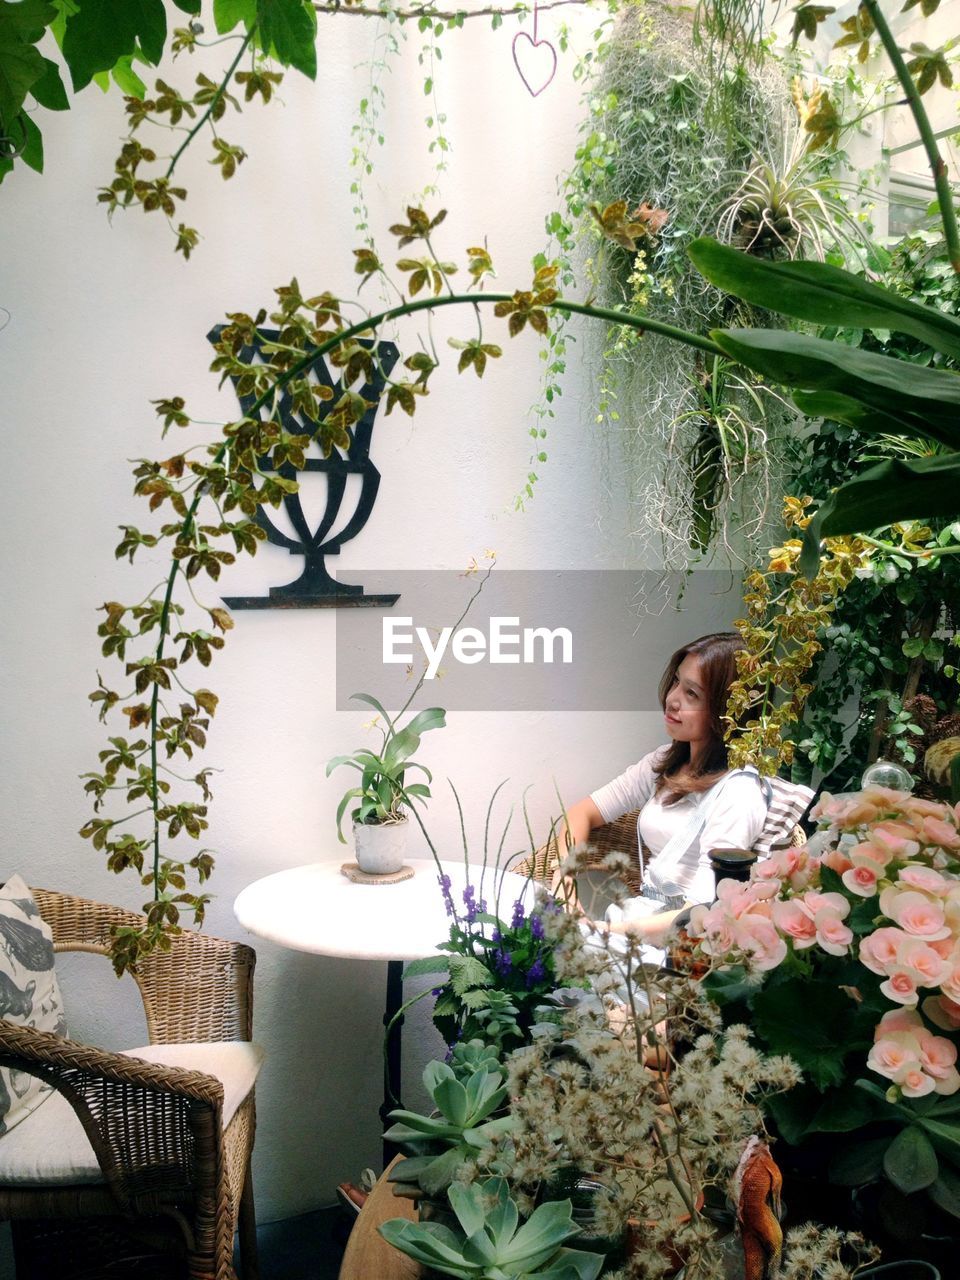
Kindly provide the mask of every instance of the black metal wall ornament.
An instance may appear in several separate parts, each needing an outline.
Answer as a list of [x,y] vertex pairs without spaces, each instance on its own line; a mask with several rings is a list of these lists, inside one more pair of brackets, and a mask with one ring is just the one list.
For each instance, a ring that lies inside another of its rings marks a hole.
[[[326,506],[317,530],[311,531],[297,493],[286,496],[282,502],[296,536],[292,537],[275,526],[264,507],[259,507],[255,518],[270,542],[304,558],[304,570],[295,581],[271,588],[267,597],[242,596],[222,598],[230,609],[346,607],[392,607],[400,594],[366,594],[361,586],[341,582],[331,577],[324,558],[338,554],[342,545],[356,537],[370,519],[382,477],[369,456],[373,425],[387,377],[399,358],[398,349],[392,342],[361,339],[359,344],[376,352],[375,372],[358,393],[373,403],[361,420],[353,425],[350,446],[344,451],[334,447],[329,457],[307,456],[302,471],[323,473],[327,478]],[[274,413],[289,433],[313,435],[317,427],[294,409],[290,395],[283,389]],[[341,510],[349,475],[360,475],[361,487],[356,509],[338,534],[327,538]],[[342,388],[333,380],[322,357],[304,372],[332,390],[334,396],[321,408],[321,420],[338,398]],[[297,479],[298,469],[288,462],[275,470],[268,455],[257,460],[263,471],[275,471],[284,479]],[[250,364],[261,352],[259,341],[244,347],[238,357]],[[249,417],[257,396],[237,394],[242,413]],[[279,330],[258,330],[258,338],[269,343],[279,339]],[[218,342],[224,326],[216,325],[207,336],[211,344]]]

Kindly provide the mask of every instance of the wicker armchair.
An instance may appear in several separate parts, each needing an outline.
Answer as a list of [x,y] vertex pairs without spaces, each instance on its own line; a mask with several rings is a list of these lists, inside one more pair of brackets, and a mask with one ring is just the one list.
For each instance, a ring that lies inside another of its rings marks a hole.
[[[255,1223],[250,1167],[255,1125],[255,1105],[252,1084],[223,1130],[224,1085],[215,1075],[102,1050],[0,1020],[0,1064],[44,1079],[64,1097],[81,1123],[96,1160],[84,1179],[35,1184],[6,1168],[0,1183],[0,1219],[12,1221],[18,1277],[147,1277],[186,1276],[193,1280],[235,1280],[232,1243],[238,1222],[244,1280],[257,1276]],[[195,1042],[250,1041],[255,952],[239,944],[184,931],[166,952],[155,952],[142,962],[136,977],[145,1008],[150,1046],[184,1045],[196,1054]],[[37,905],[52,931],[55,948],[107,955],[111,926],[137,924],[141,918],[114,907],[50,891],[34,890]],[[211,1061],[231,1052],[251,1055],[251,1049],[214,1043],[201,1046]],[[0,1142],[9,1143],[33,1121],[60,1100],[51,1097]],[[176,1056],[175,1051],[156,1050],[157,1058]]]
[[[623,852],[631,858],[630,869],[617,874],[634,894],[639,894],[641,885],[641,868],[644,860],[640,850],[637,828],[638,809],[623,815],[611,823],[597,827],[590,833],[585,862],[586,870],[602,870],[603,859],[611,852]],[[549,884],[561,861],[556,835],[534,853],[511,869],[518,874]],[[799,825],[794,828],[789,844],[799,846],[805,843],[807,837]]]

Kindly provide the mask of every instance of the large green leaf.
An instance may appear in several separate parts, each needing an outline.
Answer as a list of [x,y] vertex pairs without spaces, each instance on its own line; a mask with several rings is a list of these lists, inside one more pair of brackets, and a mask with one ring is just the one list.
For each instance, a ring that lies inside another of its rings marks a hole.
[[839,392],[825,391],[795,391],[793,397],[795,404],[807,416],[835,420],[852,426],[865,435],[879,433],[929,435],[928,424],[907,413],[894,413],[868,406],[853,398]]
[[61,80],[59,68],[56,63],[46,57],[42,58],[43,68],[42,74],[33,84],[30,90],[37,102],[44,107],[51,110],[67,110],[69,106],[66,91]]
[[787,1054],[797,1062],[806,1077],[820,1090],[841,1083],[845,1076],[844,1057],[851,1049],[860,1047],[860,1037],[852,1032],[853,1002],[840,989],[804,978],[793,978],[777,987],[763,989],[753,1001],[753,1030],[773,1053]]
[[911,416],[925,435],[954,447],[960,447],[960,376],[950,371],[929,368],[800,333],[777,330],[753,329],[715,330],[711,336],[728,355],[772,381],[805,391],[830,391],[849,397],[883,413]]
[[930,1186],[938,1176],[939,1164],[936,1153],[927,1136],[916,1126],[909,1126],[898,1134],[887,1149],[883,1159],[884,1172],[897,1189],[907,1195]]
[[316,14],[312,6],[303,0],[257,0],[257,16],[263,45],[268,50],[272,50],[283,65],[293,66],[311,79],[316,78]]
[[830,1181],[843,1186],[861,1186],[879,1179],[884,1172],[884,1158],[891,1142],[889,1137],[874,1139],[858,1140],[835,1151],[831,1158],[829,1170]]
[[889,330],[906,333],[941,352],[960,358],[960,319],[912,301],[833,266],[815,261],[768,262],[702,237],[693,242],[688,253],[700,273],[718,287],[757,306],[819,325]]
[[254,25],[257,19],[257,5],[256,0],[214,0],[213,10],[216,29],[219,34],[226,34],[240,23],[248,30]]
[[27,95],[46,75],[45,59],[34,46],[57,15],[55,8],[43,0],[20,0],[20,3],[5,3],[0,6],[0,125],[12,133],[13,123],[18,116]]
[[155,66],[160,61],[166,39],[167,28],[163,0],[78,0],[79,8],[67,17],[62,49],[69,68],[75,91],[84,88],[97,72],[110,71],[121,57],[131,54],[138,45],[146,59]]
[[960,1218],[960,1176],[948,1167],[941,1166],[938,1176],[928,1189],[928,1194],[937,1206],[955,1218]]
[[839,487],[818,509],[804,533],[800,567],[805,576],[814,576],[818,567],[820,539],[825,536],[871,531],[900,521],[941,517],[953,518],[960,514],[960,452],[916,460],[892,459],[880,463]]

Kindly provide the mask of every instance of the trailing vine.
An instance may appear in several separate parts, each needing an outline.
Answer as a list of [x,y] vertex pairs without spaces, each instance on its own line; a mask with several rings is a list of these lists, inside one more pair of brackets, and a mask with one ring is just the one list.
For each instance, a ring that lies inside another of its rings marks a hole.
[[[457,265],[438,259],[430,239],[445,217],[409,208],[406,221],[392,228],[401,249],[420,241],[425,257],[399,259],[397,267],[406,277],[400,303],[351,324],[330,292],[304,298],[296,280],[276,290],[277,306],[270,314],[231,313],[216,343],[212,370],[235,382],[238,393],[257,397],[245,416],[224,426],[221,440],[176,452],[161,460],[137,459],[134,492],[148,501],[150,511],[172,515],[155,533],[125,524],[116,554],[133,560],[141,547],[169,546],[172,564],[164,581],[137,604],[107,601],[99,630],[103,655],[120,663],[126,687],[100,677],[91,698],[104,722],[118,711],[127,717],[127,732],[145,729],[143,738],[112,734],[95,770],[82,775],[95,810],[80,832],[105,854],[111,871],[134,870],[151,893],[143,926],[117,929],[113,942],[114,966],[121,973],[180,928],[183,915],[200,925],[210,896],[202,889],[215,865],[212,852],[204,847],[190,857],[171,851],[175,839],[198,839],[207,828],[210,768],[186,777],[176,768],[204,746],[218,698],[208,688],[194,685],[186,673],[189,661],[208,668],[233,622],[227,610],[199,600],[192,584],[203,575],[215,582],[240,553],[254,554],[265,535],[254,518],[260,505],[278,506],[298,485],[275,472],[286,463],[300,468],[312,443],[326,456],[348,443],[350,431],[372,405],[354,386],[368,387],[376,360],[367,339],[384,325],[410,315],[447,306],[468,307],[479,320],[481,307],[492,307],[513,338],[528,328],[541,336],[548,330],[548,313],[579,314],[664,334],[708,354],[720,353],[714,341],[641,316],[626,317],[558,296],[555,265],[540,266],[529,288],[512,294],[454,293],[449,283]],[[420,350],[405,359],[406,376],[385,379],[386,414],[397,407],[412,416],[437,366],[436,354]],[[450,342],[459,351],[458,370],[481,376],[502,350],[479,333]],[[191,421],[182,397],[172,396],[154,403],[165,430],[187,428]],[[355,252],[358,275],[380,275],[397,287],[368,245]],[[467,271],[479,288],[494,266],[485,251],[469,249]],[[303,430],[290,431],[274,416],[281,390],[289,396]],[[339,395],[309,374],[324,359],[341,372]],[[243,353],[259,338],[265,362],[245,361]],[[182,798],[177,782],[200,790],[200,799]],[[276,338],[261,332],[267,320],[279,330]],[[117,798],[133,810],[114,815]]]

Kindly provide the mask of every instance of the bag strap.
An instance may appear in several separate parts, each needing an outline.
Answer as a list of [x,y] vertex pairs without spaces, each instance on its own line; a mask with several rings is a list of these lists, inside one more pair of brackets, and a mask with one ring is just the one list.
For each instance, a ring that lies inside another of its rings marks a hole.
[[[706,794],[701,802],[690,816],[689,821],[671,837],[663,848],[656,856],[658,878],[664,879],[664,869],[677,865],[703,829],[718,798],[729,778],[742,771],[737,770],[717,782]],[[639,836],[639,817],[638,819],[638,838]]]

